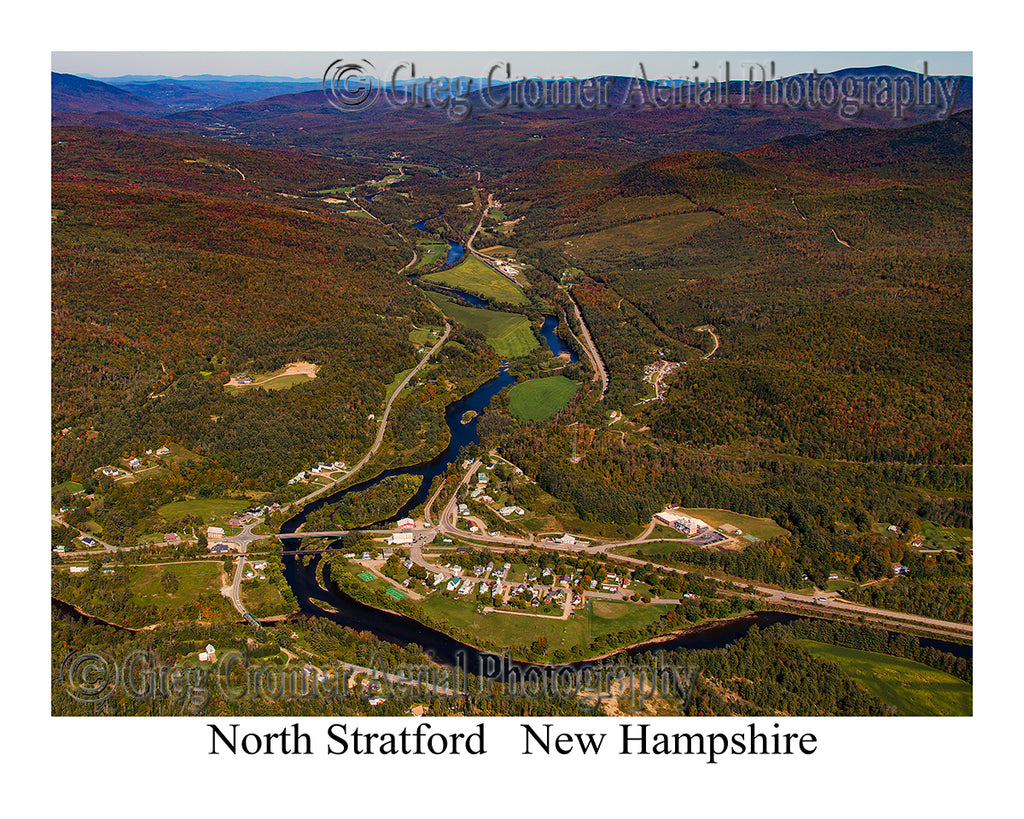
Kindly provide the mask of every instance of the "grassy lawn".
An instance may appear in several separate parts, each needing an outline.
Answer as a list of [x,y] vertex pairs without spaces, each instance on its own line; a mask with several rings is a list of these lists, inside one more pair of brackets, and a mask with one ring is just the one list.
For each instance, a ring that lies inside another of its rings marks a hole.
[[417,328],[411,331],[409,335],[410,342],[423,346],[432,347],[437,341],[443,331],[442,327],[434,327],[428,326],[421,328]]
[[727,524],[741,530],[745,534],[750,534],[762,540],[788,534],[786,530],[770,519],[753,517],[719,509],[692,508],[694,509],[678,509],[680,513],[701,519],[713,527],[719,528]]
[[576,613],[567,620],[551,619],[493,612],[486,614],[476,614],[477,602],[449,599],[435,593],[421,603],[425,611],[434,617],[445,620],[464,630],[474,637],[492,642],[502,647],[525,646],[542,637],[547,638],[550,650],[588,645],[586,617],[581,613]]
[[480,296],[486,299],[518,305],[528,303],[528,299],[520,289],[507,278],[471,255],[465,258],[460,264],[446,271],[430,274],[424,277],[426,281],[447,286]]
[[958,548],[965,546],[971,546],[973,533],[970,529],[946,527],[939,526],[925,519],[922,523],[922,535],[926,547],[943,549]]
[[[199,561],[190,563],[174,563],[163,566],[138,566],[131,569],[131,586],[135,600],[141,605],[151,605],[176,607],[196,602],[202,594],[218,593],[222,585],[222,561]],[[172,594],[167,592],[160,580],[167,571],[178,578],[179,584],[177,591]]]
[[539,345],[527,318],[519,314],[475,308],[462,305],[439,293],[428,292],[427,296],[445,315],[469,328],[480,331],[498,354],[508,358],[514,358],[528,353]]
[[968,716],[972,714],[973,702],[972,686],[946,673],[913,661],[878,653],[862,651],[808,640],[795,640],[797,644],[813,655],[837,663],[845,673],[878,698],[895,707],[900,715],[916,716],[953,715]]
[[415,369],[414,367],[403,370],[396,374],[392,382],[387,388],[385,401],[391,398],[392,395],[404,378]]
[[164,505],[158,508],[158,514],[171,524],[188,515],[196,515],[205,523],[209,523],[212,516],[215,520],[226,521],[234,512],[241,511],[251,505],[251,501],[243,499],[202,498],[193,500],[179,501]]
[[663,605],[650,605],[591,599],[588,603],[590,622],[590,632],[593,638],[630,629],[645,628],[665,614],[671,607]]
[[262,581],[252,579],[241,582],[240,594],[244,607],[256,616],[264,616],[263,612],[277,611],[284,604],[284,600],[276,586],[268,580]]
[[544,420],[566,406],[579,387],[578,383],[562,376],[555,376],[547,378],[529,380],[513,387],[509,392],[510,408],[513,414],[523,421],[533,421]]
[[68,492],[75,493],[84,491],[84,487],[82,484],[69,480],[61,484],[57,485],[52,488],[51,493],[54,493],[61,490],[67,490]]

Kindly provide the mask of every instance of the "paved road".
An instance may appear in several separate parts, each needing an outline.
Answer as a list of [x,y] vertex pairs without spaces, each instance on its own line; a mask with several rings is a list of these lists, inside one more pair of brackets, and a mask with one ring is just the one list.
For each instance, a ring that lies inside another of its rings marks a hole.
[[603,399],[608,389],[608,376],[604,364],[590,335],[589,331],[578,306],[571,295],[569,286],[564,291],[572,307],[581,329],[582,342],[595,374],[594,380],[600,380],[602,386],[601,399]]
[[445,320],[445,332],[436,343],[407,375],[394,391],[386,403],[383,415],[379,421],[377,433],[374,442],[363,458],[350,469],[340,478],[287,505],[283,511],[287,511],[298,504],[304,504],[332,490],[343,481],[348,479],[365,465],[379,449],[385,433],[388,418],[394,402],[406,387],[411,379],[426,365],[429,360],[443,345],[451,333],[451,325]]
[[[755,595],[770,602],[852,616],[862,616],[890,626],[896,621],[935,633],[949,635],[950,631],[967,638],[973,634],[973,625],[935,619],[917,615],[848,603],[840,598],[836,592],[821,593],[816,596],[825,600],[821,603],[814,603],[806,597],[775,588],[760,586],[740,580],[738,584],[753,591]],[[550,550],[587,553],[606,552],[620,546],[636,545],[645,542],[653,530],[654,520],[639,537],[623,541],[582,545],[548,542],[538,543],[521,537],[491,536],[484,531],[476,534],[471,534],[457,528],[455,524],[456,490],[446,505],[438,523],[438,530],[446,534],[456,535],[464,540],[505,548],[524,548],[538,545]],[[657,563],[649,558],[636,558],[620,554],[608,555],[617,561],[641,566],[649,564],[660,570],[686,575],[687,571]],[[470,466],[459,485],[466,483],[478,470],[481,460],[477,459]],[[701,578],[708,576],[693,573]]]

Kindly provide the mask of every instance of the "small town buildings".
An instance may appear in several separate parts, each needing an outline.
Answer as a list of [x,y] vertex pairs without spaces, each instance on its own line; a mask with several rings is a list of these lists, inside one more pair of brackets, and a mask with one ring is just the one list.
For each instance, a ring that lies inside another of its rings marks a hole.
[[400,529],[410,529],[414,528],[415,524],[414,519],[407,517],[398,521],[396,525]]
[[171,452],[167,446],[162,446],[155,451],[155,455],[162,456],[167,455]]
[[171,532],[164,535],[164,542],[169,544],[178,543],[181,539],[179,535],[175,532]]
[[[411,532],[395,532],[387,538],[387,543],[394,545],[409,545],[413,543],[415,538],[414,534]],[[391,556],[388,554],[384,554],[385,558]]]

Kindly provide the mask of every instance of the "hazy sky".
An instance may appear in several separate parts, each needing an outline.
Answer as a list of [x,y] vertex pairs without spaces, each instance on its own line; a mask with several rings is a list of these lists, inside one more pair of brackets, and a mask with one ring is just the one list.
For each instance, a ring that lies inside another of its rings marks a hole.
[[739,79],[752,63],[761,66],[770,74],[773,62],[776,77],[815,70],[823,72],[841,68],[886,65],[921,71],[926,63],[928,72],[934,75],[973,75],[972,52],[930,52],[888,51],[842,52],[783,51],[777,52],[623,51],[619,52],[493,51],[382,52],[351,49],[343,52],[243,52],[239,51],[55,52],[51,54],[52,71],[100,77],[115,77],[130,74],[179,76],[197,74],[256,75],[321,79],[328,65],[339,58],[371,61],[382,78],[403,62],[414,62],[417,76],[485,76],[495,63],[509,63],[513,77],[593,76],[600,74],[635,76],[641,62],[649,77],[688,78],[696,74],[724,79],[725,62],[729,63],[731,77]]

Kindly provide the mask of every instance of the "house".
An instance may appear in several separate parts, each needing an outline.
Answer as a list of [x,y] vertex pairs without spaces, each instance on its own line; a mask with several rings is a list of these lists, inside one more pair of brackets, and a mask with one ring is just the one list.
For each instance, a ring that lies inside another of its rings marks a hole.
[[207,531],[207,537],[211,540],[219,540],[225,537],[224,529],[222,527],[212,526],[208,526]]
[[382,557],[386,560],[390,558],[394,553],[393,549],[386,549],[388,548],[382,550]]
[[210,549],[211,553],[225,553],[229,551],[229,547],[227,543],[223,542],[218,542],[211,544]]
[[458,576],[454,576],[448,581],[446,588],[447,591],[453,591],[459,586],[462,581]]
[[828,578],[830,581],[839,579],[839,575],[836,573],[831,573]]
[[570,545],[574,545],[576,541],[575,537],[568,533],[564,533],[563,535],[555,539],[555,542],[562,544]]
[[470,579],[466,579],[460,588],[458,593],[461,595],[466,595],[470,594],[473,590],[476,584],[474,580]]
[[133,470],[139,470],[142,466],[141,461],[137,458],[131,458],[129,461],[129,467]]
[[424,717],[428,709],[428,706],[421,704],[412,706],[409,710],[409,714],[413,716],[420,717]]
[[171,452],[167,446],[162,446],[157,449],[155,454],[159,456],[167,455]]
[[172,532],[164,535],[164,543],[176,543],[180,542],[180,536],[176,532]]
[[617,592],[619,588],[616,584],[605,582],[600,585],[603,592],[612,593]]
[[89,571],[89,568],[86,566],[71,566],[69,569],[70,573],[84,573]]
[[413,566],[413,562],[412,560],[407,558],[408,559],[406,559],[402,561],[402,565],[405,569],[409,569]]
[[266,570],[267,566],[267,560],[261,560],[259,561],[255,561],[250,564],[254,569],[258,571],[262,571]]

